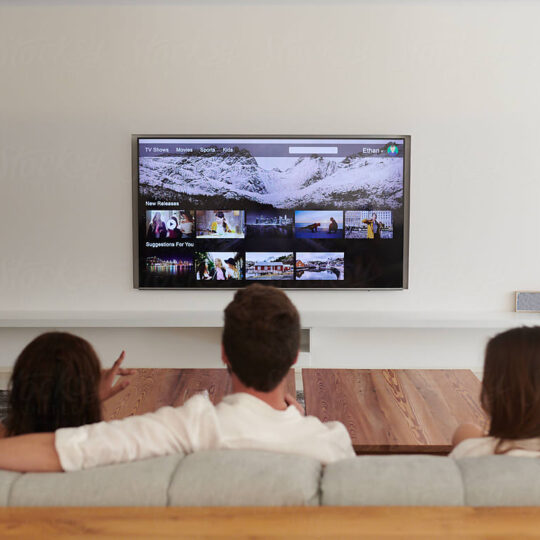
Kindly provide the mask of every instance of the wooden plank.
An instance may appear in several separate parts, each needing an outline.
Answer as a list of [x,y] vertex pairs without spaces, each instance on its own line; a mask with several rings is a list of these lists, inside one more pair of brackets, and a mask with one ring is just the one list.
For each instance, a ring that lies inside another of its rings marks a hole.
[[475,540],[485,539],[522,539],[537,538],[540,527],[540,507],[481,508],[461,507],[300,507],[268,508],[144,508],[0,508],[0,538],[54,538],[58,539],[87,538],[156,538],[240,540],[247,539],[314,539],[385,538],[445,540],[463,538]]
[[[148,369],[137,369],[135,374],[130,377],[130,386],[125,390],[105,403],[103,410],[103,417],[107,420],[119,419],[124,417],[152,412],[163,406],[180,406],[188,399],[195,394],[207,390],[212,403],[216,404],[232,391],[231,381],[226,369]],[[290,370],[287,379],[287,391],[294,395],[296,391],[294,374],[294,370]]]
[[411,379],[412,384],[422,392],[425,401],[429,406],[431,412],[441,411],[436,417],[441,431],[445,439],[452,435],[457,426],[465,422],[474,423],[482,427],[488,428],[488,418],[480,404],[480,396],[481,384],[477,377],[469,370],[408,370],[405,375]]
[[302,369],[307,414],[316,416],[323,421],[339,420],[344,423],[350,434],[356,453],[448,453],[451,449],[451,437],[456,427],[463,422],[472,422],[481,425],[487,425],[487,417],[481,408],[479,401],[480,383],[473,373],[467,370],[368,370]]

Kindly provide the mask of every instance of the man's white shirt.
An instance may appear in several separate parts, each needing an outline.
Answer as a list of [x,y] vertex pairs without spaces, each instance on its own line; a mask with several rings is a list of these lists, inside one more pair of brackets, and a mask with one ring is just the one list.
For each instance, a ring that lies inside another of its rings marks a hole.
[[182,407],[164,407],[155,412],[113,421],[56,430],[55,445],[62,467],[67,472],[111,464],[128,462],[167,455],[213,449],[248,449],[274,451],[312,457],[322,462],[327,463],[354,456],[350,437],[342,422],[323,423],[315,417],[302,415],[293,405],[280,412],[263,401],[247,393],[237,393],[225,397],[217,406],[213,405],[205,394],[199,394],[192,397]]

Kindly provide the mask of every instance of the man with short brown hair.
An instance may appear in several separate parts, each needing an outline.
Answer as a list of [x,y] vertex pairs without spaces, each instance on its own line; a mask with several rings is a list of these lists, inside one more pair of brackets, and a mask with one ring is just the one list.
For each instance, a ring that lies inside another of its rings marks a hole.
[[262,392],[272,391],[286,376],[290,368],[296,361],[298,355],[300,340],[300,320],[298,312],[286,294],[280,290],[270,287],[256,284],[237,291],[233,300],[225,309],[224,326],[222,341],[224,357],[231,370],[246,386]]
[[284,292],[276,288],[259,285],[253,285],[238,291],[226,309],[222,346],[222,359],[231,374],[233,393],[214,406],[205,394],[194,395],[182,407],[164,407],[155,412],[110,422],[102,422],[77,428],[64,428],[52,433],[31,434],[0,440],[0,468],[21,471],[74,471],[103,465],[133,461],[182,452],[187,453],[208,449],[257,449],[309,456],[326,463],[354,456],[350,438],[343,424],[336,422],[323,423],[315,417],[305,417],[296,400],[285,392],[286,375],[297,359],[300,335],[300,322],[297,310]]

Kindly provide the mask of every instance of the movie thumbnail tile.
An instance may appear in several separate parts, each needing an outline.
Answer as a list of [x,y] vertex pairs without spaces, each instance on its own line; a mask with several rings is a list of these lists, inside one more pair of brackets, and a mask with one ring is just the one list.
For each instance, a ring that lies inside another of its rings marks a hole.
[[294,277],[294,254],[291,252],[248,252],[246,255],[246,279],[253,280],[292,280]]
[[246,232],[248,237],[286,238],[293,237],[294,212],[290,210],[265,209],[259,210],[248,210],[246,213]]
[[243,210],[197,210],[196,215],[196,237],[202,239],[208,239],[245,238],[245,214]]
[[193,238],[194,234],[194,210],[189,210],[154,209],[146,212],[146,240]]
[[345,211],[345,239],[393,239],[393,223],[391,210],[370,210],[368,211]]
[[195,256],[196,278],[199,281],[207,281],[214,280],[218,281],[241,280],[244,276],[244,263],[242,254],[237,252],[196,252]]
[[296,252],[295,277],[296,280],[344,280],[344,252]]
[[192,271],[194,267],[194,260],[193,253],[189,252],[178,252],[166,250],[158,250],[154,255],[145,257],[145,269],[147,274],[151,276],[163,277],[170,276],[181,279],[188,276]]
[[343,212],[336,210],[327,211],[297,210],[295,213],[295,237],[306,239],[328,239],[343,238]]

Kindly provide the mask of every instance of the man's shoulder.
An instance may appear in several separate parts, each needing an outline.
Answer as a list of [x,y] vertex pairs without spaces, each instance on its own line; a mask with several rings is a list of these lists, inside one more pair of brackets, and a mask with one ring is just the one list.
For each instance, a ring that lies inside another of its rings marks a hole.
[[216,408],[210,399],[208,391],[205,390],[195,394],[186,400],[183,405],[178,406],[173,408],[191,408],[212,409]]
[[146,413],[143,417],[150,417],[154,414],[161,416],[167,416],[171,415],[173,416],[182,415],[180,416],[191,415],[189,416],[215,411],[215,406],[211,401],[207,392],[207,391],[195,394],[187,399],[182,405],[170,405],[164,406],[158,409],[153,413]]

